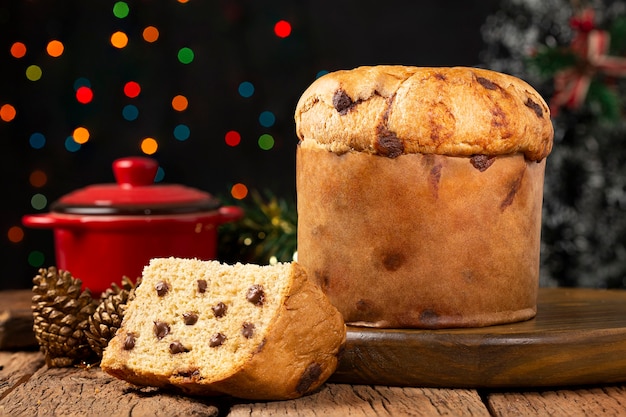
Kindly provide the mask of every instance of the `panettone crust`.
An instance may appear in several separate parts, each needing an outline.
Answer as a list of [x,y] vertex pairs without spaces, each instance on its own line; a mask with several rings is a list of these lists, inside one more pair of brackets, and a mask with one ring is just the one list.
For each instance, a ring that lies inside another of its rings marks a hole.
[[296,132],[303,147],[321,147],[336,153],[355,151],[381,155],[394,158],[400,155],[417,153],[456,156],[515,154],[521,151],[528,159],[536,161],[544,159],[552,150],[553,130],[548,106],[539,94],[526,82],[516,77],[484,69],[461,67],[417,67],[380,65],[332,72],[319,78],[302,94],[295,111]]

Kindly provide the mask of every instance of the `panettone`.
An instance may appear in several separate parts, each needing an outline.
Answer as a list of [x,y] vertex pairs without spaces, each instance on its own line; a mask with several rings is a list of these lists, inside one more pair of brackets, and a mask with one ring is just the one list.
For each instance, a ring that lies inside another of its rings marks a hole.
[[296,262],[262,266],[249,264],[226,265],[215,261],[201,261],[193,259],[164,258],[153,259],[143,272],[141,283],[135,291],[135,297],[128,305],[121,327],[104,351],[101,367],[106,372],[134,384],[161,387],[174,387],[191,395],[213,395],[226,394],[242,398],[275,400],[299,397],[317,389],[335,370],[340,352],[346,337],[345,325],[340,314],[330,303],[316,284],[308,279],[303,269]]
[[545,161],[552,148],[553,132],[548,106],[538,93],[524,81],[508,75],[475,68],[422,68],[398,66],[373,66],[329,73],[316,80],[301,96],[295,112],[296,130],[300,141],[296,153],[298,217],[298,260],[350,324],[378,327],[409,327],[432,328],[480,326],[529,319],[535,315],[539,268],[542,196]]

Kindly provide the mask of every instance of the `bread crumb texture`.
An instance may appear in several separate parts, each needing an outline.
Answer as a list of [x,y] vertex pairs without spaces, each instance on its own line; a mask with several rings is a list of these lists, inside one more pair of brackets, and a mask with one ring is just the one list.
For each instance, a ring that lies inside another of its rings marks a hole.
[[297,105],[295,114],[296,130],[302,147],[323,148],[339,154],[352,151],[369,153],[394,158],[402,154],[420,153],[455,156],[492,155],[523,153],[527,159],[540,161],[550,153],[553,142],[553,129],[547,104],[534,88],[521,79],[505,74],[483,69],[460,67],[363,66],[354,69],[331,72],[315,80],[302,95]]
[[[345,326],[340,316],[314,284],[310,283],[296,264],[282,263],[270,266],[246,264],[227,265],[216,261],[203,261],[192,259],[163,258],[152,260],[144,271],[134,299],[129,305],[120,329],[105,351],[101,365],[106,372],[138,385],[176,386],[191,394],[228,394],[248,398],[290,398],[299,396],[319,386],[335,369],[340,345],[345,342]],[[318,328],[321,342],[311,344],[301,339],[314,336]],[[295,326],[303,326],[309,333],[298,330],[272,336],[271,332],[288,332]],[[288,370],[281,360],[275,360],[274,355],[283,355],[292,368]],[[290,306],[290,302],[304,295],[303,305]],[[300,308],[307,316],[298,321],[293,316]],[[291,360],[293,354],[300,355],[299,360]],[[312,381],[311,367],[315,369]],[[274,339],[283,340],[275,344]]]

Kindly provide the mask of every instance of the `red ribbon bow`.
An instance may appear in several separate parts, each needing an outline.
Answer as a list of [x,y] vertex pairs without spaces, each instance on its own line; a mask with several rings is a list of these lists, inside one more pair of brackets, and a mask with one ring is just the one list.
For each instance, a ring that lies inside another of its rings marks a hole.
[[593,76],[598,73],[602,73],[606,75],[619,77],[626,76],[626,59],[607,55],[610,43],[610,35],[607,31],[595,29],[593,10],[587,9],[578,16],[572,19],[571,25],[578,31],[569,48],[578,56],[579,61],[576,66],[557,72],[554,78],[555,92],[550,103],[551,113],[555,117],[560,107],[576,108],[580,107],[585,99]]

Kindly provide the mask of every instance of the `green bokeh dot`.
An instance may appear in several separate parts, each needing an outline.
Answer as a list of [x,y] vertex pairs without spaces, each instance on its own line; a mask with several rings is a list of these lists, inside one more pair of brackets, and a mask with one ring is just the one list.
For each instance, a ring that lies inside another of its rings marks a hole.
[[35,267],[40,267],[44,264],[45,260],[45,256],[42,252],[35,250],[31,252],[30,252],[28,256],[28,262],[30,266]]
[[258,141],[258,145],[261,149],[265,150],[269,150],[273,148],[274,144],[274,138],[269,134],[264,134],[259,137]]
[[187,47],[184,47],[179,50],[178,55],[178,61],[184,64],[188,64],[192,62],[194,58],[194,51]]
[[119,1],[114,4],[113,9],[113,14],[118,18],[124,18],[128,16],[129,12],[129,7],[127,3],[123,1]]

